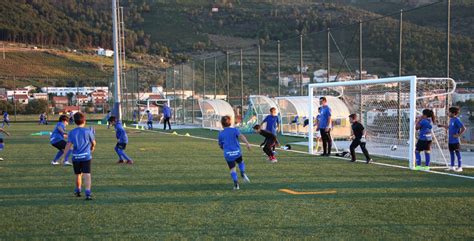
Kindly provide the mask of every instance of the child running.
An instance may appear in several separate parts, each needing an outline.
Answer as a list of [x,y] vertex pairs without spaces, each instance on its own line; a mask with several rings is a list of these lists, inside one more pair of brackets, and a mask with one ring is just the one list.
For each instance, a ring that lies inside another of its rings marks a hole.
[[[443,125],[438,125],[439,127],[443,127],[448,129],[449,138],[448,143],[448,148],[449,148],[451,164],[449,170],[458,172],[462,172],[462,163],[460,149],[460,138],[466,130],[466,128],[459,118],[458,116],[460,111],[458,107],[449,107],[449,115],[450,119],[449,126]],[[458,163],[458,168],[455,168],[455,156],[457,157]]]
[[127,164],[133,164],[133,160],[129,158],[125,152],[126,146],[128,143],[128,138],[127,134],[119,120],[117,121],[115,116],[111,116],[108,120],[108,121],[111,125],[115,127],[116,136],[117,140],[117,143],[115,147],[115,150],[119,158],[119,159],[117,163],[119,164],[123,164],[125,159]]
[[[416,130],[419,130],[419,136],[418,141],[416,145],[415,155],[416,159],[416,166],[417,170],[429,170],[430,158],[432,138],[432,126],[435,121],[435,117],[433,111],[429,109],[424,109],[422,112],[422,116],[418,117],[416,123]],[[425,155],[425,166],[424,169],[421,165],[421,156],[420,152],[424,151]]]
[[[59,159],[63,156],[67,143],[64,138],[67,138],[66,127],[69,123],[68,122],[68,116],[64,115],[61,115],[58,122],[55,127],[50,137],[50,142],[52,146],[58,149],[58,151],[56,155],[51,163],[53,165],[58,165],[60,164]],[[68,151],[65,156],[64,163],[62,164],[67,165],[72,165],[68,160],[71,153],[71,151]]]
[[372,160],[366,148],[365,133],[364,127],[358,120],[357,114],[354,113],[348,116],[351,124],[352,129],[352,133],[354,138],[350,146],[351,162],[356,162],[355,149],[360,145],[362,151],[366,158],[366,164],[369,164]]
[[[275,107],[271,107],[270,110],[270,114],[266,116],[260,125],[262,127],[265,122],[266,124],[265,130],[271,133],[276,137],[277,137],[277,132],[279,128],[280,124],[279,118],[278,118],[276,109]],[[273,146],[272,150],[274,153],[275,148]]]
[[70,132],[68,138],[68,142],[66,147],[65,152],[68,152],[73,145],[72,160],[73,164],[74,172],[76,176],[76,186],[74,192],[77,197],[81,196],[82,183],[82,179],[84,176],[86,200],[92,200],[91,189],[91,168],[92,152],[94,151],[96,144],[95,138],[93,134],[91,129],[85,127],[86,120],[85,115],[77,111],[74,115],[74,121],[77,127]]
[[240,190],[239,186],[238,177],[236,171],[236,164],[237,162],[240,172],[241,176],[246,183],[250,182],[249,178],[245,173],[245,164],[243,160],[240,146],[239,139],[245,143],[250,152],[250,145],[247,140],[245,136],[236,128],[231,127],[231,118],[228,116],[223,116],[221,119],[221,123],[224,129],[219,133],[218,140],[219,147],[223,150],[225,159],[230,170],[230,174],[234,183],[234,190]]
[[277,140],[276,136],[272,133],[268,131],[261,129],[261,125],[256,125],[252,128],[256,131],[255,132],[265,137],[265,138],[264,142],[259,146],[262,147],[263,145],[263,150],[268,157],[268,161],[271,163],[275,163],[278,161],[277,160],[272,150],[277,144]]
[[[3,151],[4,149],[4,145],[3,134],[7,134],[5,135],[10,136],[10,133],[9,133],[2,128],[0,128],[0,151]],[[4,159],[0,157],[0,161],[3,161]]]

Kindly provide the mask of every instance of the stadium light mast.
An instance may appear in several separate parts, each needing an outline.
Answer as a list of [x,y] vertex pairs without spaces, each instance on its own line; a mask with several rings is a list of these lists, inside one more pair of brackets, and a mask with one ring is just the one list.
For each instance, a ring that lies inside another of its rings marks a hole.
[[113,31],[113,43],[114,55],[113,53],[114,61],[114,103],[113,114],[118,120],[122,120],[121,97],[121,83],[120,64],[118,43],[118,34],[117,11],[117,0],[112,0],[112,9]]

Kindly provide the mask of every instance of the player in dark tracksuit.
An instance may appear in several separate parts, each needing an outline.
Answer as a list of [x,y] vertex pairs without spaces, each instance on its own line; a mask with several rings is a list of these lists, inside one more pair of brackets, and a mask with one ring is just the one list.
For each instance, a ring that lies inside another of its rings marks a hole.
[[351,126],[354,138],[350,146],[351,160],[351,162],[356,162],[355,149],[360,145],[362,151],[366,158],[366,164],[369,164],[372,160],[366,148],[366,144],[364,132],[364,127],[358,120],[357,114],[351,114],[350,116],[349,114],[349,119],[352,125]]
[[268,157],[268,159],[271,163],[275,163],[278,161],[277,160],[273,152],[273,148],[278,144],[276,136],[272,133],[266,130],[261,129],[261,125],[256,125],[252,128],[256,131],[255,132],[265,137],[265,138],[264,142],[259,146],[262,147],[263,145],[263,150]]

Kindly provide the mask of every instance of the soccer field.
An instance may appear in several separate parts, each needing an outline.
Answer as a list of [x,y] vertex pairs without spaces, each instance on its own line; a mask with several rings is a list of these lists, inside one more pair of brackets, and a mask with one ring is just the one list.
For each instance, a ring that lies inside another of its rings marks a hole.
[[[0,154],[5,160],[0,163],[0,240],[25,239],[219,239],[334,239],[338,240],[357,239],[398,240],[455,239],[474,240],[474,180],[371,164],[353,163],[338,159],[317,157],[298,153],[280,151],[277,164],[267,163],[262,151],[255,147],[250,151],[243,151],[251,184],[241,184],[241,190],[234,191],[227,166],[215,141],[131,129],[127,129],[130,141],[126,151],[135,161],[135,165],[116,165],[115,133],[102,126],[96,128],[97,148],[93,155],[92,173],[94,201],[87,201],[73,196],[74,178],[72,167],[51,166],[50,162],[57,150],[49,144],[49,136],[30,136],[33,132],[52,130],[53,125],[45,126],[15,122],[8,130],[13,136],[5,138],[6,149]],[[318,194],[296,195],[279,191],[279,189],[289,189],[295,192],[311,192],[336,191],[331,194]],[[262,139],[253,135],[248,138],[255,144],[259,144]],[[206,131],[204,135],[217,137],[217,132]],[[205,131],[189,131],[193,136]],[[472,169],[465,174],[472,175]]]

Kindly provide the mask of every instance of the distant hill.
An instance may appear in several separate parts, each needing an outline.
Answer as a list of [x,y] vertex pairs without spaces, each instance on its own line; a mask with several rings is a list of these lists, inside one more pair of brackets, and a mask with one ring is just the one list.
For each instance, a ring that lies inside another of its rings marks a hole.
[[[179,0],[167,1],[161,0],[121,0],[125,13],[127,48],[128,52],[156,54],[171,58],[177,62],[187,61],[190,56],[201,57],[224,50],[250,47],[260,43],[263,48],[268,47],[276,41],[294,38],[301,34],[305,35],[324,30],[329,27],[334,29],[363,20],[380,17],[380,14],[396,13],[400,8],[408,8],[428,2],[424,0],[391,1],[361,0],[328,1],[292,0]],[[0,40],[24,42],[47,46],[54,45],[67,46],[71,48],[110,47],[111,33],[110,0],[85,1],[81,0],[20,0],[12,2],[0,1]],[[426,75],[442,75],[444,71],[444,9],[442,4],[417,11],[415,15],[408,12],[405,16],[404,56],[406,72],[414,72]],[[460,0],[453,2],[452,12],[453,16],[452,63],[452,71],[458,79],[474,79],[473,61],[474,41],[473,2]],[[397,44],[398,15],[391,17],[363,27],[370,41],[364,42],[364,58],[381,59],[387,63],[380,63],[394,69],[393,63],[397,63]],[[352,37],[357,27],[349,27],[334,32],[344,52],[356,51],[355,47],[350,44],[357,40]],[[321,39],[310,39],[305,42],[310,46],[321,45]],[[297,48],[297,40],[285,48]],[[217,7],[219,12],[211,12],[212,7]],[[321,58],[321,54],[315,53],[315,58]]]

